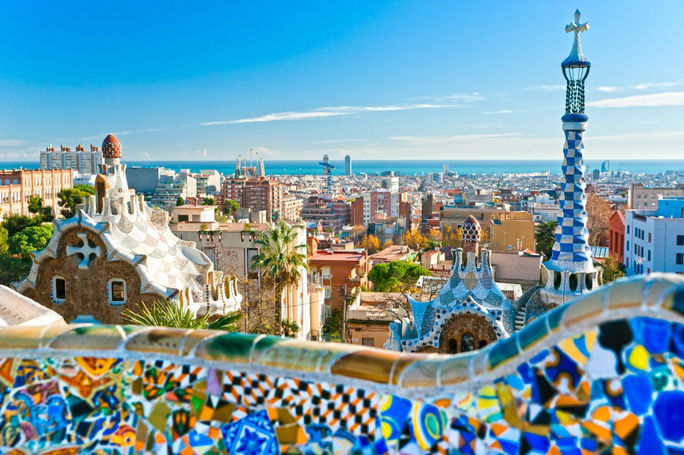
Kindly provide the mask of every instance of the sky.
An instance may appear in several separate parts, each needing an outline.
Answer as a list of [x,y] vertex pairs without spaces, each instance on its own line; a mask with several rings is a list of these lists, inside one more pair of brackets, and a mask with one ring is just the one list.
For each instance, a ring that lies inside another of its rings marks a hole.
[[569,54],[574,36],[564,30],[578,7],[591,28],[581,35],[584,54],[592,61],[586,95],[589,120],[585,141],[587,159],[663,159],[684,157],[684,1],[662,0],[656,6],[644,1],[430,1],[355,1],[245,2],[130,1],[4,2],[0,19],[0,160],[38,161],[39,151],[49,145],[100,145],[107,133],[115,133],[123,145],[125,160],[232,160],[253,150],[266,159],[318,160],[325,153],[336,161],[348,154],[354,159],[561,159],[563,143],[561,124],[565,97],[560,62]]

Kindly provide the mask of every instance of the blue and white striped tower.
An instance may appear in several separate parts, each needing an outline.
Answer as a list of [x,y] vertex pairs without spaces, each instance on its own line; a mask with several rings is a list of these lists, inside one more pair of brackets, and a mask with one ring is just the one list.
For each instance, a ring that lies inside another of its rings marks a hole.
[[580,33],[589,29],[589,24],[580,22],[581,12],[577,10],[574,16],[575,21],[566,26],[566,32],[574,32],[574,43],[571,53],[562,63],[563,74],[567,82],[565,115],[562,117],[565,139],[560,201],[561,215],[558,219],[551,259],[543,264],[548,273],[547,283],[543,291],[544,300],[550,303],[559,304],[600,285],[601,270],[594,267],[588,241],[586,202],[583,157],[584,150],[583,139],[588,117],[585,113],[584,85],[592,63],[583,55],[580,40]]

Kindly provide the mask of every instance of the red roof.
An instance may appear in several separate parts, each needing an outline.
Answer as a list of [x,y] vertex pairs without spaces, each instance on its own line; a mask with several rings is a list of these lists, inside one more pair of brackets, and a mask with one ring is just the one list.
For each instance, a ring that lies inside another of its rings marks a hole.
[[310,264],[323,264],[331,262],[345,262],[360,263],[365,259],[365,255],[363,251],[345,250],[317,250],[317,252],[308,258]]

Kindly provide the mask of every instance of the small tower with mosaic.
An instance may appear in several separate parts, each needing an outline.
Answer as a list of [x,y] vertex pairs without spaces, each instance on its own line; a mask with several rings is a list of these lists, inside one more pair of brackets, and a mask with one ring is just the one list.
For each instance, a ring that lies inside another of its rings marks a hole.
[[574,42],[570,54],[561,64],[563,74],[566,80],[566,104],[562,122],[565,139],[560,201],[561,216],[559,216],[551,258],[543,264],[547,274],[547,283],[541,292],[543,301],[553,304],[560,304],[581,294],[599,286],[601,281],[601,269],[594,266],[588,242],[588,237],[584,169],[583,159],[584,149],[583,139],[588,119],[585,110],[585,83],[592,64],[583,54],[579,35],[589,29],[589,22],[580,22],[581,12],[576,10],[573,22],[566,26],[565,31],[574,33]]

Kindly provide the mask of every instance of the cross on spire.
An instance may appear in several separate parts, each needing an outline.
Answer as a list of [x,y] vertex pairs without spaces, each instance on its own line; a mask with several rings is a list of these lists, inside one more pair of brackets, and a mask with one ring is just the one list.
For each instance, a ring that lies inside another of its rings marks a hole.
[[581,23],[580,21],[581,13],[579,9],[576,9],[574,16],[574,22],[572,22],[565,27],[565,33],[574,32],[574,41],[573,48],[570,55],[578,58],[576,59],[580,61],[585,60],[582,52],[580,40],[580,33],[589,30],[590,26],[589,22]]

